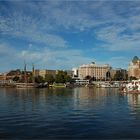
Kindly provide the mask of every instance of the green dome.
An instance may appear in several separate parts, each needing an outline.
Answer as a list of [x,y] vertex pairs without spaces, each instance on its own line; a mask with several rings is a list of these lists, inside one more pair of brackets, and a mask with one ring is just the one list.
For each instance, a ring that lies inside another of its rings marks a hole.
[[140,59],[136,56],[135,55],[132,61],[134,63],[138,63],[136,62]]

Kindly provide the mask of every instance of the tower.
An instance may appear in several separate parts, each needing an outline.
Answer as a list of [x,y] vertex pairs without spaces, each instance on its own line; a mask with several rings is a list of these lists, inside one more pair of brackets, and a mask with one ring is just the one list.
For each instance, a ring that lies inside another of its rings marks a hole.
[[24,82],[27,83],[27,75],[26,71],[27,67],[25,61],[24,62]]

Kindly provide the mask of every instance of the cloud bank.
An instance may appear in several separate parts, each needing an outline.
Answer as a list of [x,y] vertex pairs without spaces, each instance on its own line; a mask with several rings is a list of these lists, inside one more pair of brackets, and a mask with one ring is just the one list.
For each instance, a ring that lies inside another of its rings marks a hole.
[[[0,4],[0,46],[1,62],[6,62],[7,60],[8,64],[3,64],[1,71],[3,70],[21,66],[23,59],[27,59],[28,63],[36,63],[39,68],[44,68],[65,69],[70,69],[74,66],[77,66],[83,63],[89,63],[92,61],[96,60],[100,63],[99,61],[102,60],[102,63],[108,63],[116,67],[127,67],[127,63],[124,65],[120,60],[129,61],[135,55],[139,55],[138,52],[140,49],[140,40],[139,42],[140,34],[140,2],[138,1],[77,1],[9,1],[5,2],[1,1]],[[91,43],[89,45],[89,37]]]

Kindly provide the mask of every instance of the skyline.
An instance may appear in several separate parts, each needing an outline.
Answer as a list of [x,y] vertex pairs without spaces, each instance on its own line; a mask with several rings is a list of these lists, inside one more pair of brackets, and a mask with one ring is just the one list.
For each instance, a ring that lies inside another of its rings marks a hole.
[[140,43],[140,1],[70,1],[19,1],[0,1],[0,64],[1,62],[0,72],[8,71],[12,69],[23,68],[24,59],[28,65],[31,65],[30,70],[34,62],[36,69],[71,69],[85,63],[89,63],[94,61],[98,64],[108,64],[116,68],[123,68],[127,69],[129,63],[135,55],[139,57]]

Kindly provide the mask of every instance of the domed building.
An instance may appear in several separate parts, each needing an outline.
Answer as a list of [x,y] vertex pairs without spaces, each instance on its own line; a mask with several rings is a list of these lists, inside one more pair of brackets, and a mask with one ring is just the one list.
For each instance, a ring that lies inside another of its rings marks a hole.
[[140,59],[136,56],[135,56],[130,63],[128,67],[128,76],[131,77],[136,77],[138,80],[140,77]]

